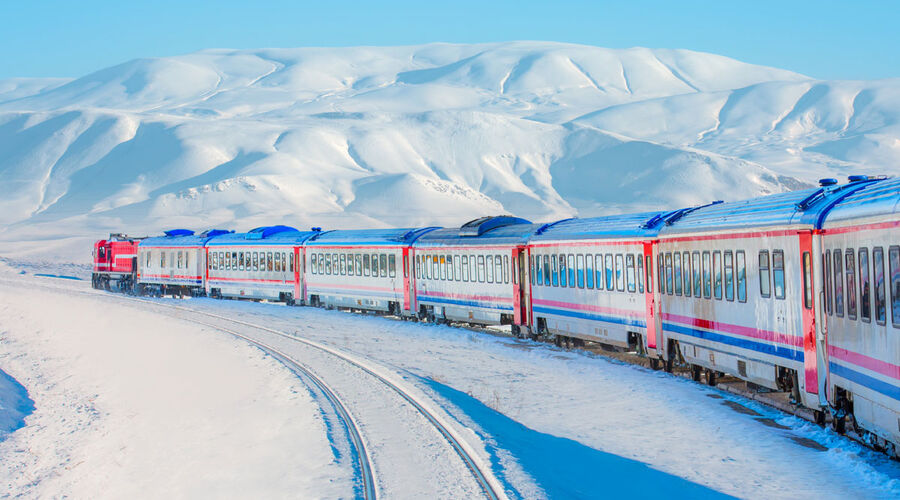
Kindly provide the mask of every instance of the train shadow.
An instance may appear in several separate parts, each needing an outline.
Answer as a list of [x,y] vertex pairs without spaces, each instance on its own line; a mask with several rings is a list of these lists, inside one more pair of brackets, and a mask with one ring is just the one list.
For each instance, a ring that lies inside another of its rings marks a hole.
[[698,498],[734,498],[725,494],[676,476],[655,469],[644,463],[595,449],[573,440],[544,433],[531,429],[493,409],[467,394],[430,379],[422,378],[422,382],[462,411],[481,428],[476,431],[485,442],[493,470],[511,498],[527,498],[534,494],[520,491],[512,484],[514,472],[507,469],[501,462],[501,456],[512,455],[521,467],[549,498]]

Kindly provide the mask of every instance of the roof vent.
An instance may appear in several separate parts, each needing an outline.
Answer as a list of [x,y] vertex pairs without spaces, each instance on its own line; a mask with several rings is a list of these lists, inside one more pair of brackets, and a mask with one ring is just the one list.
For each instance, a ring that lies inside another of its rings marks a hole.
[[500,227],[518,224],[532,224],[528,220],[508,215],[501,216],[491,216],[479,218],[468,222],[462,226],[459,231],[459,236],[463,237],[470,236],[480,236],[486,232]]
[[195,234],[195,232],[191,230],[183,229],[175,229],[164,232],[167,237],[174,237],[191,236]]
[[850,175],[852,176],[848,176],[848,181],[851,183],[859,182],[869,180],[868,176],[864,175]]
[[209,238],[215,237],[220,235],[233,233],[234,231],[230,230],[212,229],[208,230],[201,234],[202,237]]
[[311,227],[310,231],[311,230],[313,232],[321,232],[323,231],[322,227]]
[[295,228],[289,226],[277,225],[276,226],[260,227],[253,229],[246,234],[245,238],[249,240],[264,239],[276,234],[289,231],[298,232]]
[[819,180],[819,184],[821,187],[825,187],[835,185],[838,183],[837,179],[831,178],[824,178]]

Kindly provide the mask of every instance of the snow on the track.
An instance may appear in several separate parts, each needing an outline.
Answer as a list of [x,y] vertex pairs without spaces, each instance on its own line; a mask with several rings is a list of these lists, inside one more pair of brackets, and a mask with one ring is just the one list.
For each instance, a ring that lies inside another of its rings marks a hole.
[[23,426],[0,441],[0,496],[97,498],[184,497],[280,497],[333,498],[353,496],[352,470],[336,462],[319,408],[298,378],[259,350],[223,335],[108,300],[18,287],[0,281],[0,367],[26,387],[36,407]]
[[[673,488],[679,484],[656,470],[728,494],[748,498],[879,498],[900,496],[900,464],[834,433],[753,402],[681,378],[579,352],[568,352],[546,345],[483,334],[452,327],[415,324],[388,319],[309,308],[202,299],[178,303],[236,318],[258,322],[322,342],[423,378],[422,388],[445,400],[449,411],[497,447],[491,451],[505,480],[521,488],[524,497],[572,497],[588,492],[646,496],[652,481],[666,481]],[[668,490],[677,496],[695,496],[696,489]],[[635,462],[643,462],[655,470],[641,476]],[[754,416],[734,405],[738,404],[759,414]]]

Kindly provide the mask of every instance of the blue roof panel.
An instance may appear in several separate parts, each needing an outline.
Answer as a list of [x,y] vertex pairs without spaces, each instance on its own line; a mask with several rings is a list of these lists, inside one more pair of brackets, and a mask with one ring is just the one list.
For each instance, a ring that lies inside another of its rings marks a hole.
[[338,230],[322,232],[307,242],[307,246],[342,245],[368,245],[372,246],[379,245],[409,245],[423,234],[438,229],[434,227],[424,228],[396,228],[349,230]]
[[900,213],[900,178],[888,178],[867,185],[863,188],[850,194],[835,204],[833,209],[826,215],[823,227],[827,227],[831,224],[852,219],[875,216],[894,214]]
[[423,235],[416,243],[416,247],[437,246],[467,246],[505,244],[525,244],[528,240],[544,224],[520,223],[509,224],[485,230],[479,236],[462,234],[460,228],[445,228],[436,230]]
[[645,212],[645,213],[617,215],[600,217],[568,219],[549,224],[544,224],[530,240],[535,242],[544,241],[594,239],[605,239],[629,237],[653,237],[657,235],[665,217],[673,212]]
[[193,247],[202,246],[209,241],[218,237],[223,234],[231,234],[231,231],[219,230],[216,229],[207,231],[198,235],[193,231],[187,230],[171,230],[165,232],[166,236],[151,237],[142,239],[139,244],[140,247]]
[[[303,243],[311,237],[320,233],[312,231],[299,231],[291,229],[287,230],[283,230],[267,234],[262,229],[255,232],[239,233],[232,233],[218,236],[210,240],[207,246],[211,247],[218,246],[251,246],[274,245],[298,245]],[[266,235],[265,238],[261,236]]]

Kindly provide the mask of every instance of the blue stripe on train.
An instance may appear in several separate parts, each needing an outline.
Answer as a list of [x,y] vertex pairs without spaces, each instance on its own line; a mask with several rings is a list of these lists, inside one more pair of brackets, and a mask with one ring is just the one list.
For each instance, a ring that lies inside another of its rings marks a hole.
[[802,351],[775,345],[775,346],[759,342],[723,335],[715,332],[697,329],[667,322],[663,322],[663,330],[716,342],[740,348],[756,351],[762,353],[800,362],[804,359]]
[[505,310],[512,311],[513,307],[512,306],[490,305],[485,305],[482,303],[474,301],[469,301],[434,297],[430,296],[417,295],[417,300],[420,302],[439,303],[462,306],[466,306],[487,309]]
[[829,362],[829,368],[831,373],[866,387],[900,402],[900,387],[859,372],[839,364],[833,362]]
[[550,308],[537,306],[533,308],[534,313],[539,313],[557,315],[597,321],[601,321],[611,323],[646,328],[646,322],[642,320],[625,318],[626,317],[594,314],[571,310]]

